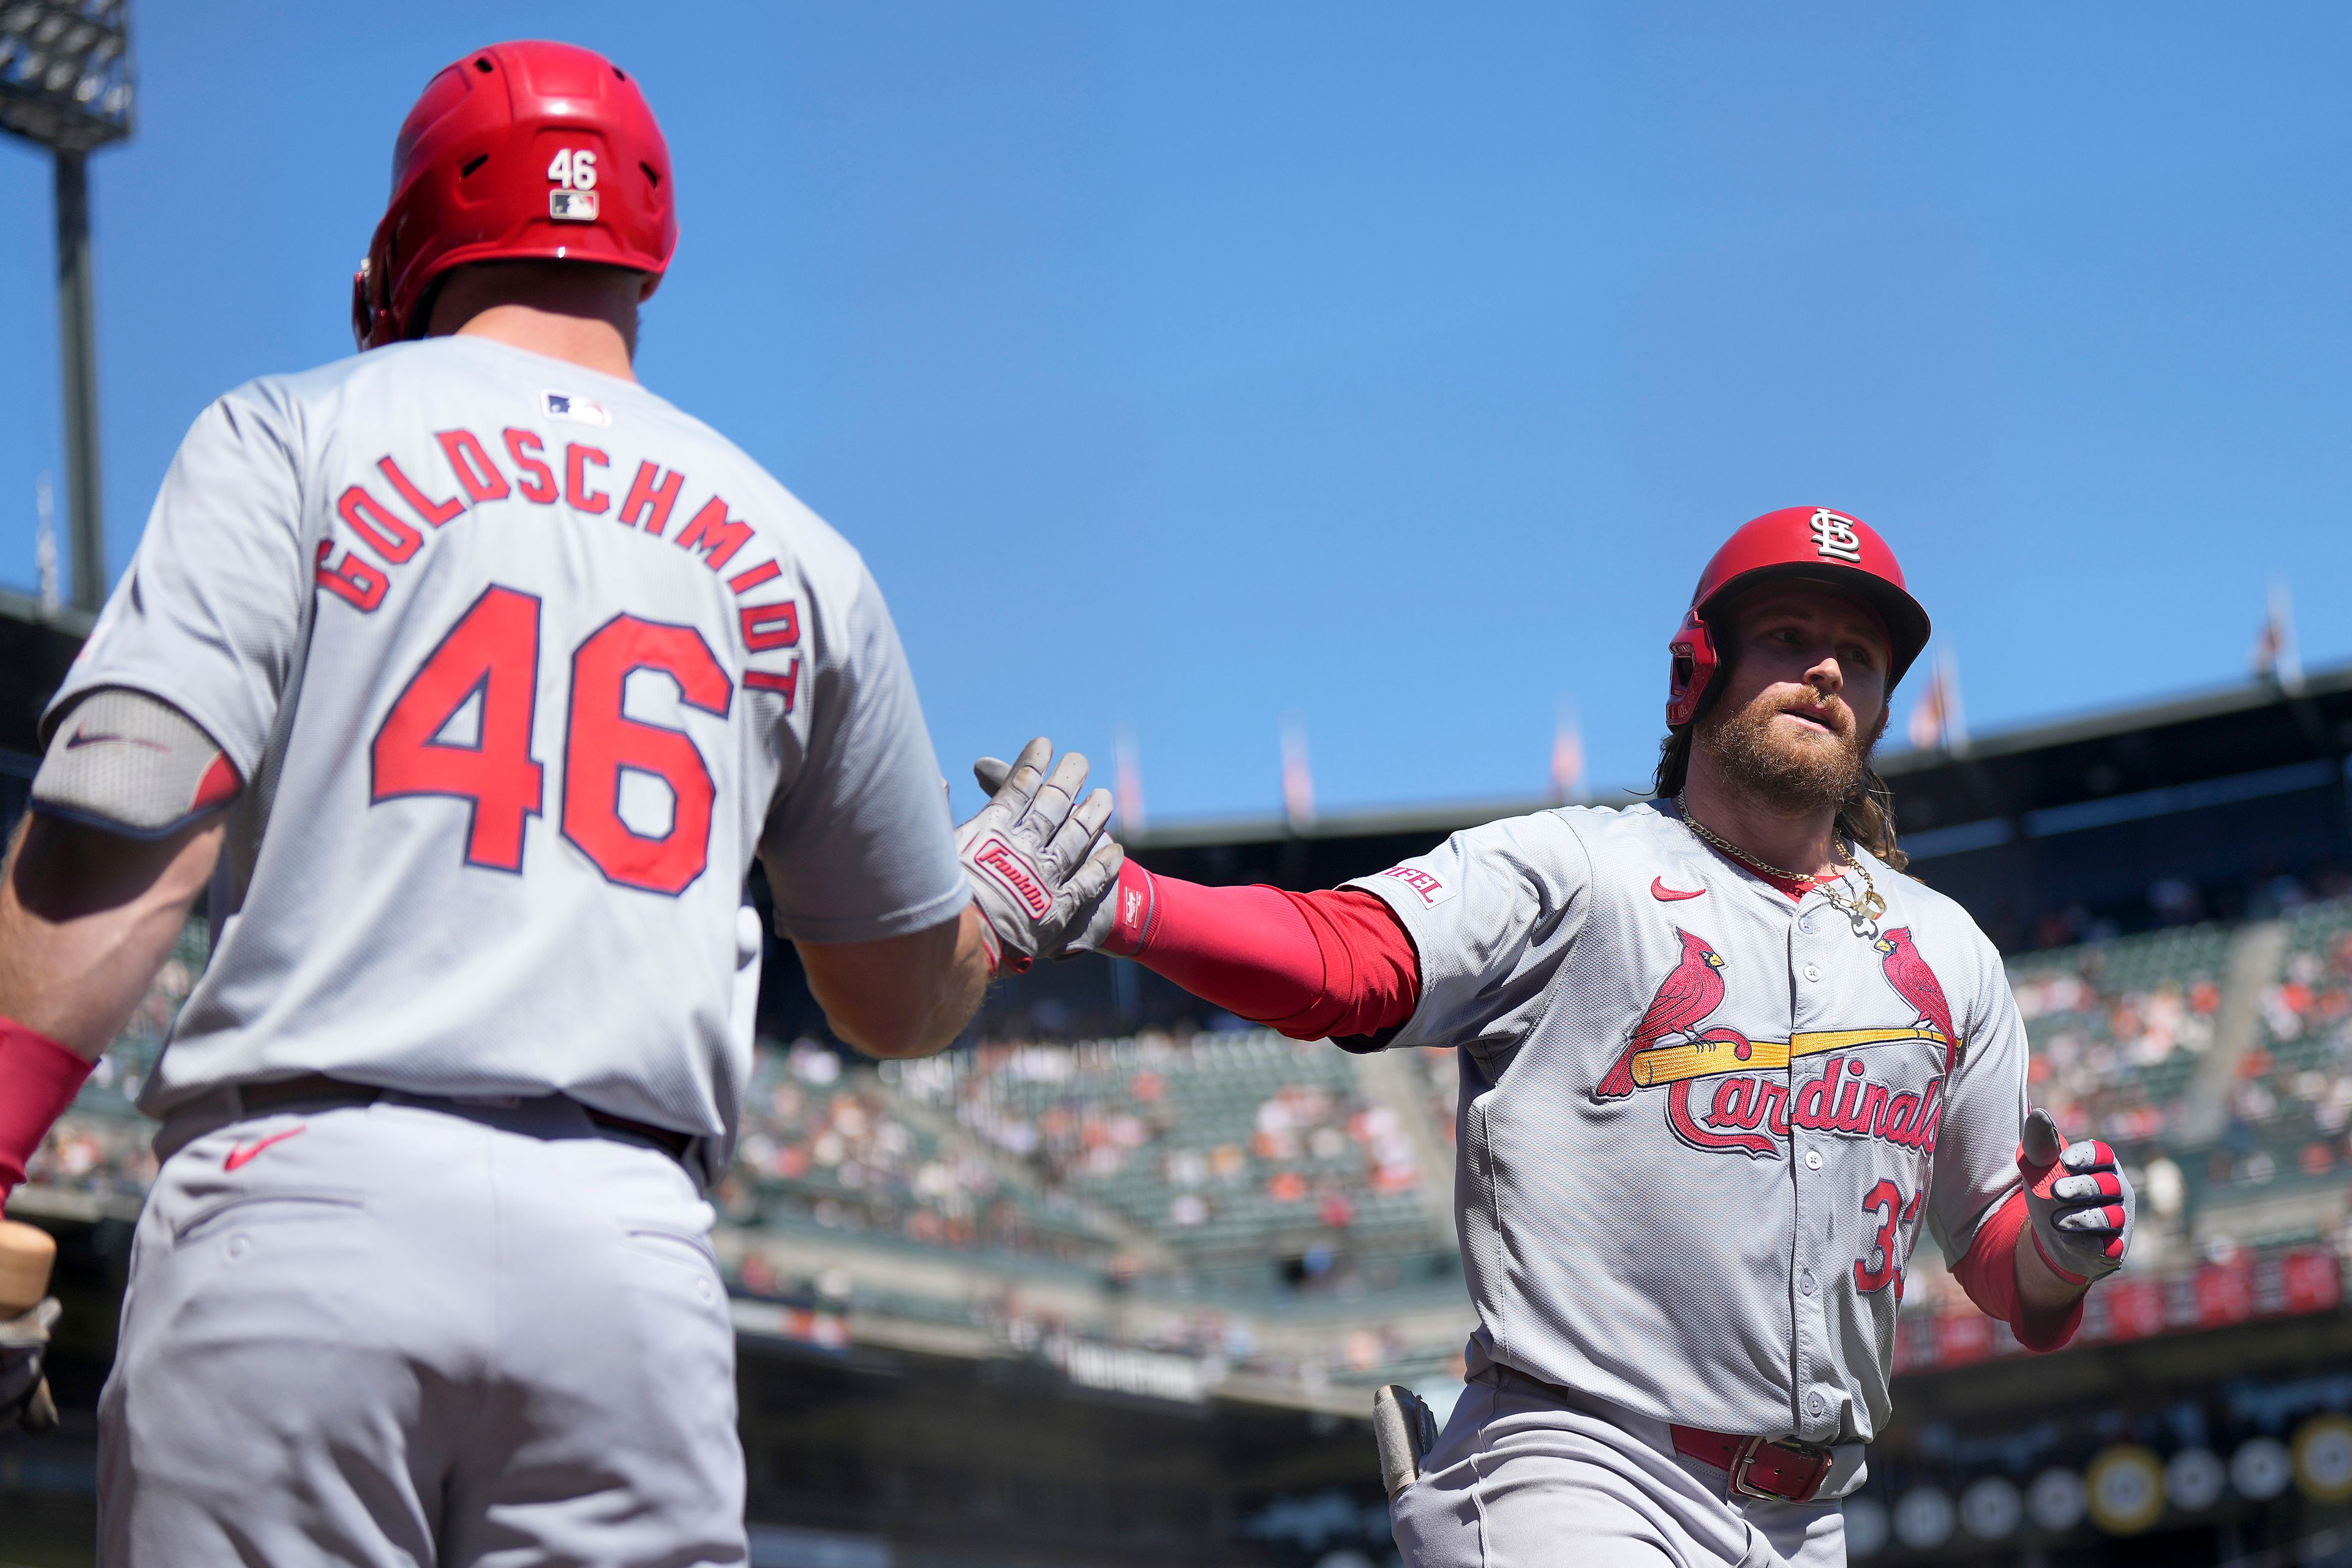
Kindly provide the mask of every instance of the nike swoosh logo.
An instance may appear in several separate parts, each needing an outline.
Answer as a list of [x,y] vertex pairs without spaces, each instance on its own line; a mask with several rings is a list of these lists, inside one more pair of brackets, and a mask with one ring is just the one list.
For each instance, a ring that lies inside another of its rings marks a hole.
[[86,731],[79,731],[66,741],[65,749],[69,751],[89,745],[115,742],[131,744],[160,752],[169,752],[169,747],[160,742],[143,738],[107,732],[93,733]]
[[1693,890],[1679,890],[1667,888],[1661,878],[1654,878],[1650,891],[1654,897],[1662,901],[1676,901],[1697,898],[1704,895],[1706,889],[1703,888]]
[[304,1124],[251,1142],[234,1146],[224,1160],[224,1170],[230,1172],[236,1171],[270,1147],[295,1136],[307,1130]]

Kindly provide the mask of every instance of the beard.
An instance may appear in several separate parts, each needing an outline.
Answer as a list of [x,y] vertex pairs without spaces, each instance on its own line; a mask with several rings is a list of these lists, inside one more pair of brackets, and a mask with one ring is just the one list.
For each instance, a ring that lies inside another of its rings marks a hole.
[[1843,807],[1863,795],[1872,752],[1886,724],[1885,712],[1867,737],[1862,735],[1851,709],[1839,698],[1826,704],[1836,731],[1832,733],[1791,734],[1777,725],[1776,719],[1784,710],[1785,700],[1765,692],[1736,710],[1718,708],[1700,720],[1693,738],[1695,747],[1709,755],[1727,782],[1768,807],[1791,816]]

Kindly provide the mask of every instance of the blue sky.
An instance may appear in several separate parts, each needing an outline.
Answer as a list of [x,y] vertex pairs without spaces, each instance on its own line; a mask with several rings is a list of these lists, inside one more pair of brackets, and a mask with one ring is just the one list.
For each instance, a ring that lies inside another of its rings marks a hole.
[[[394,130],[432,70],[495,37],[553,36],[604,48],[640,77],[674,143],[684,239],[646,325],[645,381],[729,433],[863,548],[894,605],[959,801],[974,801],[961,760],[1045,731],[1104,760],[1120,726],[1137,735],[1153,817],[1274,811],[1283,715],[1302,718],[1324,808],[1539,793],[1559,700],[1577,702],[1597,784],[1640,779],[1660,733],[1665,639],[1706,555],[1741,520],[1780,504],[1838,505],[1889,535],[1958,662],[1977,730],[2241,679],[2270,578],[2292,584],[2306,663],[2351,658],[2352,351],[2352,16],[2332,8],[1549,6],[1447,16],[1403,6],[691,5],[273,5],[138,7],[139,133],[93,163],[110,534],[119,572],[180,434],[208,398],[244,379],[346,354],[348,278],[382,207]],[[0,582],[31,583],[35,476],[60,466],[47,161],[15,142],[0,153]]]

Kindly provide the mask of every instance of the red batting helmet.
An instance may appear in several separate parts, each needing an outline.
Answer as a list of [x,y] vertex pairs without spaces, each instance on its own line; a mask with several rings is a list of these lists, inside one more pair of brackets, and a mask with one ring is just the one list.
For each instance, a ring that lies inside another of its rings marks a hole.
[[662,133],[637,87],[620,68],[594,51],[552,41],[517,41],[480,49],[436,75],[406,118],[395,144],[392,199],[353,285],[353,331],[362,350],[423,334],[431,285],[452,267],[490,259],[572,259],[635,269],[648,274],[642,295],[650,297],[670,260],[677,238],[669,157]]
[[1771,511],[1743,525],[1716,553],[1702,573],[1682,626],[1669,642],[1672,661],[1667,721],[1671,728],[1691,721],[1719,663],[1709,616],[1736,595],[1769,583],[1793,579],[1821,582],[1850,593],[1873,607],[1883,619],[1892,645],[1887,686],[1890,692],[1929,640],[1930,618],[1909,593],[1895,556],[1876,531],[1856,518],[1824,508],[1797,507]]

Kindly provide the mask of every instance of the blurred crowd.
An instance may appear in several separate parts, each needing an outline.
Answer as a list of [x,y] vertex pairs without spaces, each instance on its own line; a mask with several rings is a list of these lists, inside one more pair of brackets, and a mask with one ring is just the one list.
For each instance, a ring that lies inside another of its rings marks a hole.
[[[1250,1313],[1340,1302],[1403,1283],[1453,1279],[1448,1211],[1460,1078],[1452,1051],[1398,1052],[1376,1072],[1357,1058],[1253,1028],[1176,1029],[1070,1044],[992,1039],[926,1061],[867,1065],[813,1038],[758,1047],[737,1162],[712,1196],[727,1223],[756,1234],[807,1230],[1075,1266],[1117,1286],[1146,1276],[1211,1303],[1237,1285],[1257,1292],[1248,1310],[1200,1308],[1158,1320],[1132,1343],[1238,1372],[1318,1384],[1412,1366],[1441,1372],[1459,1356],[1458,1331],[1407,1331],[1360,1312],[1301,1347],[1261,1344]],[[2127,1151],[2149,1216],[2219,1262],[2242,1241],[2225,1226],[2192,1226],[2200,1204],[2352,1180],[2352,898],[2316,901],[2273,888],[2283,923],[2273,979],[2231,1004],[2224,994],[2238,926],[2195,922],[2012,958],[2011,984],[2032,1041],[2032,1093],[2068,1127],[2095,1128]],[[131,1107],[204,958],[194,931],[31,1168],[35,1185],[123,1207],[136,1203],[155,1173],[146,1124]],[[744,1248],[736,1280],[742,1293],[821,1315],[857,1310],[938,1319],[984,1331],[1017,1349],[1051,1348],[1075,1329],[1009,1288],[955,1300],[872,1299],[840,1268],[792,1273],[772,1248]],[[2181,1127],[2217,1120],[2191,1088],[2222,1040],[2228,1007],[2247,1046],[2228,1078],[2217,1133],[2189,1147]],[[1924,1246],[1906,1277],[1907,1309],[1958,1308],[1959,1295]],[[2330,1232],[2246,1236],[2245,1242],[2350,1240]]]
[[61,1120],[28,1165],[26,1181],[30,1186],[104,1201],[116,1200],[133,1206],[142,1201],[158,1169],[151,1147],[152,1125],[129,1117],[71,1113]]
[[2040,963],[2012,974],[2013,991],[2032,1043],[2030,1071],[2035,1100],[2051,1109],[2063,1127],[2097,1127],[2113,1142],[2140,1142],[2160,1136],[2172,1096],[2212,1042],[2221,996],[2218,973],[2193,972],[2166,977],[2142,988],[2102,984],[2110,949],[2103,943],[2065,950],[2061,963]]
[[2308,943],[2289,953],[2281,981],[2266,988],[2260,1004],[2265,1040],[2242,1062],[2232,1106],[2239,1119],[2248,1124],[2305,1117],[2323,1134],[2341,1134],[2352,1118],[2352,929],[2335,929],[2336,921],[2326,921]]
[[1181,1036],[1147,1031],[1132,1038],[1067,1046],[998,1041],[934,1060],[855,1067],[814,1039],[759,1051],[739,1158],[717,1201],[736,1223],[800,1222],[959,1248],[983,1247],[1085,1260],[1132,1254],[1139,1239],[1182,1250],[1192,1242],[1295,1252],[1301,1283],[1331,1278],[1363,1211],[1398,1199],[1416,1214],[1423,1167],[1397,1108],[1366,1102],[1343,1057],[1259,1032]]
[[1297,1257],[1297,1284],[1333,1280],[1346,1250],[1361,1250],[1360,1221],[1420,1212],[1417,1190],[1425,1174],[1397,1107],[1369,1102],[1344,1056],[1258,1030],[1173,1033],[1146,1030],[1132,1037],[1060,1047],[1024,1042],[984,1043],[968,1054],[884,1067],[881,1075],[908,1100],[950,1122],[997,1158],[1013,1162],[1045,1193],[1070,1201],[1114,1230],[1132,1230],[1182,1251],[1252,1250]]
[[1000,1165],[970,1148],[942,1142],[914,1121],[872,1070],[848,1068],[841,1057],[808,1039],[785,1049],[761,1047],[744,1110],[743,1131],[734,1169],[715,1196],[721,1213],[738,1225],[800,1218],[824,1227],[883,1233],[924,1245],[1085,1257],[1090,1252],[1083,1228],[1044,1223],[1009,1185]]

